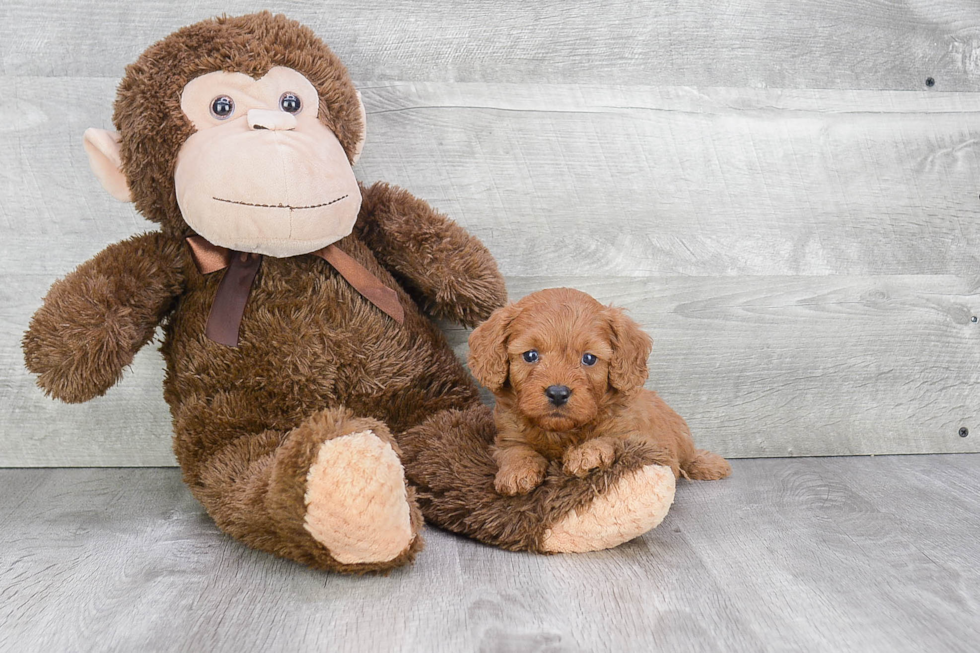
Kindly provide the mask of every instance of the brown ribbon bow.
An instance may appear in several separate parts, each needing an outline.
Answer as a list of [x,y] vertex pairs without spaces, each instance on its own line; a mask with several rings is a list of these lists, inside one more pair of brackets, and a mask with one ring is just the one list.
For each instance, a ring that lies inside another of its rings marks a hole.
[[[196,235],[185,238],[193,258],[200,272],[205,275],[228,268],[219,285],[209,315],[206,330],[207,338],[226,346],[237,347],[239,339],[239,329],[251,288],[260,266],[262,258],[261,254],[239,252],[215,245]],[[325,260],[356,290],[369,301],[400,324],[404,322],[404,310],[395,291],[387,286],[363,266],[335,245],[335,243],[311,253]]]

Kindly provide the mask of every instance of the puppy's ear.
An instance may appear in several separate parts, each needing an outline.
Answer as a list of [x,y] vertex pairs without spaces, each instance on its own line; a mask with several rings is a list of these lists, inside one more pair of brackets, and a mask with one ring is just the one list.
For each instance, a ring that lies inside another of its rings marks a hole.
[[469,338],[469,347],[468,366],[477,381],[493,392],[498,392],[507,380],[509,372],[509,361],[507,351],[507,341],[510,325],[518,311],[513,303],[493,311],[490,317],[473,331]]
[[613,353],[609,368],[609,382],[612,387],[621,392],[628,394],[642,387],[648,376],[647,360],[652,350],[652,339],[640,327],[637,323],[626,315],[622,308],[607,307],[606,316],[609,323]]

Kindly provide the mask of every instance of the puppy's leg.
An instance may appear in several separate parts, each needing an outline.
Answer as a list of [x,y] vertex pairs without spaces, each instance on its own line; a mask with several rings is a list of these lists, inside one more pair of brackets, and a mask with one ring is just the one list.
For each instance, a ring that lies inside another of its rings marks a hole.
[[586,477],[593,469],[606,470],[614,463],[622,450],[622,440],[606,437],[600,437],[589,440],[566,451],[563,457],[563,470],[568,474],[580,477]]
[[654,392],[649,391],[645,392],[645,420],[642,427],[651,435],[651,442],[664,447],[672,453],[669,463],[676,477],[682,476],[692,480],[718,480],[731,475],[731,467],[722,457],[709,451],[696,448],[686,421],[672,409]]
[[498,445],[493,454],[499,468],[495,477],[494,486],[498,493],[507,496],[527,494],[543,482],[549,462],[532,448],[524,444]]
[[719,480],[728,477],[732,471],[730,464],[723,458],[717,454],[703,449],[698,449],[694,458],[683,470],[688,478],[692,480]]

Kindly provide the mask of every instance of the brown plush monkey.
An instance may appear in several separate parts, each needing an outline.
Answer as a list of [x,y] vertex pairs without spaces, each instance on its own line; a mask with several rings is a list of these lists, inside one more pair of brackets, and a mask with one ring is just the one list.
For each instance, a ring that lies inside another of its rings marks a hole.
[[47,394],[68,402],[82,402],[106,392],[162,323],[167,372],[163,391],[173,416],[175,450],[187,484],[222,530],[251,546],[319,568],[348,572],[383,571],[407,563],[421,547],[422,514],[437,525],[507,548],[540,551],[575,550],[611,546],[641,533],[650,489],[644,470],[656,452],[628,449],[612,468],[580,480],[553,468],[541,488],[526,497],[501,497],[494,490],[493,421],[471,381],[430,316],[475,326],[506,300],[504,284],[490,253],[464,230],[407,192],[382,184],[361,188],[351,171],[365,138],[365,111],[343,65],[311,30],[281,16],[259,14],[205,21],[182,29],[152,46],[128,69],[118,91],[113,120],[119,134],[89,129],[84,141],[93,169],[112,196],[130,202],[161,229],[112,245],[53,286],[24,336],[25,362]]

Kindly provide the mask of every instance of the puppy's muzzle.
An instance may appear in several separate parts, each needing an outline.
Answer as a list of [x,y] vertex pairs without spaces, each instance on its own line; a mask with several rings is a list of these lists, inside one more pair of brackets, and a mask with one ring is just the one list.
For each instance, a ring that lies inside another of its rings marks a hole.
[[548,398],[550,403],[557,407],[564,405],[568,400],[572,393],[571,389],[564,385],[551,385],[544,390],[545,394]]

